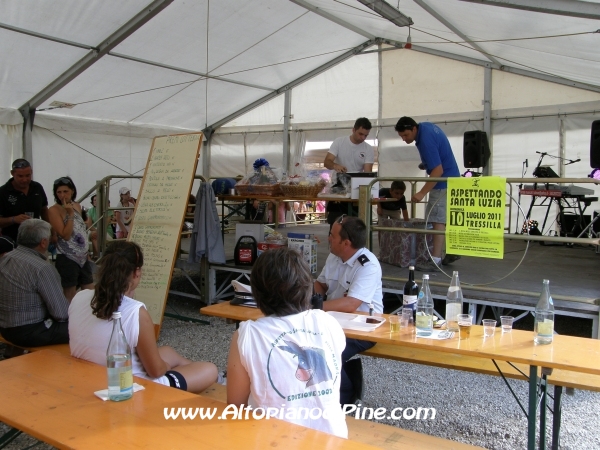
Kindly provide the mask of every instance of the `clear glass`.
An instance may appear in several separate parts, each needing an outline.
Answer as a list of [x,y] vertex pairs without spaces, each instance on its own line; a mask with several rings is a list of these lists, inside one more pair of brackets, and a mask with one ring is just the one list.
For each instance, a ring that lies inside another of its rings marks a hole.
[[112,317],[113,321],[113,328],[107,350],[108,397],[112,401],[121,401],[126,400],[132,397],[133,393],[132,360],[131,349],[127,341],[121,325],[121,312],[115,312]]
[[461,340],[470,338],[471,329],[472,325],[472,316],[468,314],[458,314],[457,318],[459,329],[459,337]]
[[448,291],[446,299],[446,315],[445,317],[447,329],[454,332],[459,331],[458,322],[458,315],[462,313],[463,303],[463,296],[459,278],[458,271],[454,271],[453,276]]
[[390,333],[397,333],[400,331],[401,323],[401,318],[402,317],[397,314],[391,314],[388,318],[389,325],[390,329]]
[[512,332],[513,320],[514,322],[514,317],[510,316],[502,316],[500,317],[501,321],[501,325],[502,333]]
[[415,317],[416,332],[417,336],[424,337],[430,336],[433,331],[433,315],[434,305],[429,286],[429,275],[423,275],[423,281],[421,290],[418,296],[416,318]]
[[495,328],[497,323],[497,321],[492,319],[484,319],[482,322],[484,329],[484,337],[489,337],[494,336],[495,332]]
[[554,326],[554,311],[553,300],[549,291],[549,280],[543,280],[543,288],[537,305],[535,310],[534,341],[537,344],[549,344],[553,342]]

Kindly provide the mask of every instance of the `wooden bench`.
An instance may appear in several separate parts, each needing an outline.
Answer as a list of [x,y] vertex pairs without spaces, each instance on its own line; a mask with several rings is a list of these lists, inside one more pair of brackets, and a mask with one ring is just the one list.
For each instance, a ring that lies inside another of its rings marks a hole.
[[[362,353],[363,355],[400,361],[478,373],[497,376],[501,376],[499,369],[504,377],[522,380],[528,380],[529,366],[522,364],[510,364],[505,361],[496,361],[498,368],[490,358],[471,356],[405,347],[381,343],[377,343],[374,347]],[[558,449],[561,424],[562,410],[562,400],[563,388],[572,389],[580,389],[594,391],[600,391],[600,376],[564,370],[554,369],[547,379],[547,383],[554,386],[554,400],[552,430],[552,449]]]
[[70,356],[70,349],[69,344],[59,344],[37,347],[25,347],[16,345],[8,341],[1,336],[0,337],[0,343],[3,343],[9,346],[17,347],[17,348],[25,350],[28,352],[33,352],[41,350],[53,350],[65,355]]
[[[350,440],[390,450],[404,449],[429,450],[434,448],[444,450],[471,450],[481,448],[475,446],[428,435],[392,426],[366,420],[356,419],[351,416],[346,416],[346,420],[348,428],[348,437]],[[214,383],[200,395],[222,402],[227,402],[226,386]]]
[[[448,353],[379,343],[370,349],[362,353],[363,355],[400,361],[479,373],[501,376],[491,359]],[[595,391],[600,391],[600,376],[554,369],[548,377],[548,383],[557,386]],[[510,364],[504,361],[495,361],[505,377],[515,379],[526,380],[530,367],[523,364]],[[520,373],[515,367],[521,371]]]

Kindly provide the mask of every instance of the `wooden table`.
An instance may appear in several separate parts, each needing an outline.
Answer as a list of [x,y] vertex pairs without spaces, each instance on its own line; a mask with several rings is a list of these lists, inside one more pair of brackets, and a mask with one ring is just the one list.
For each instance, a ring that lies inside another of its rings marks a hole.
[[0,421],[29,434],[34,437],[59,448],[103,449],[108,448],[193,448],[202,447],[228,450],[247,447],[250,442],[254,448],[274,448],[296,449],[315,448],[340,449],[373,448],[365,445],[277,419],[261,420],[202,420],[164,419],[164,408],[217,408],[217,416],[226,407],[224,403],[141,379],[136,377],[135,382],[145,386],[145,390],[136,392],[131,400],[121,402],[101,401],[92,392],[106,387],[106,368],[47,349],[0,362]]
[[[384,325],[371,332],[365,332],[350,330],[344,330],[347,337],[375,342],[429,350],[524,364],[529,366],[528,448],[531,450],[535,449],[536,429],[536,416],[539,397],[537,389],[538,377],[538,368],[559,369],[580,373],[600,375],[600,340],[560,335],[554,336],[554,342],[550,345],[534,345],[532,331],[514,330],[510,333],[502,333],[499,327],[494,337],[483,339],[483,326],[473,326],[470,339],[460,341],[457,337],[446,340],[435,340],[416,337],[413,333],[407,332],[390,334],[388,326]],[[235,306],[231,306],[228,302],[201,308],[200,313],[236,320],[255,320],[263,315],[258,309]],[[540,448],[545,448],[545,406],[546,392],[544,391],[540,408]]]

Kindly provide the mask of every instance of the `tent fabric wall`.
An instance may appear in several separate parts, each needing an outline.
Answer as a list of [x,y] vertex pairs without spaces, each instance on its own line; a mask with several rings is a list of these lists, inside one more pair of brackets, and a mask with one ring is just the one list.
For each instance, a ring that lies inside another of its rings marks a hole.
[[210,171],[208,175],[212,178],[221,177],[232,177],[238,175],[244,175],[246,171],[247,160],[245,151],[244,134],[240,133],[234,134],[213,134],[210,147]]
[[369,54],[356,56],[328,70],[294,89],[292,93],[293,123],[340,121],[354,120],[359,117],[377,118],[378,108],[378,71],[377,54]]
[[245,174],[253,172],[253,164],[256,159],[263,158],[269,162],[271,168],[278,169],[282,171],[286,170],[282,167],[283,157],[282,151],[283,145],[283,133],[279,132],[273,132],[271,133],[248,133],[245,138],[246,146],[247,164]]
[[382,53],[382,118],[398,118],[402,116],[422,116],[430,114],[440,114],[470,112],[483,110],[482,101],[484,97],[484,80],[482,67],[466,63],[408,50],[395,50]]
[[22,125],[6,125],[0,124],[0,183],[4,184],[4,180],[10,178],[11,164],[16,159],[22,157]]
[[570,104],[583,102],[600,101],[600,93],[593,92],[568,86],[560,85],[542,80],[538,80],[497,70],[492,70],[492,108],[495,110],[501,110],[519,108],[528,108],[552,105]]
[[[358,55],[339,64],[316,76],[292,90],[291,102],[293,111],[292,124],[298,124],[347,121],[362,117],[376,118],[378,109],[378,63],[376,54]],[[271,124],[283,126],[283,111],[284,103],[283,94],[244,114],[228,123],[225,128]]]
[[[52,188],[54,180],[62,176],[72,176],[78,191],[79,197],[94,186],[96,182],[108,175],[143,175],[146,165],[152,139],[100,134],[81,133],[65,131],[54,131],[35,126],[32,133],[34,151],[33,156],[34,179],[42,184],[52,205]],[[133,197],[137,197],[141,184],[141,180],[133,179],[117,179],[112,179],[110,194],[111,205],[116,206],[119,199],[118,189],[123,186],[129,187]]]

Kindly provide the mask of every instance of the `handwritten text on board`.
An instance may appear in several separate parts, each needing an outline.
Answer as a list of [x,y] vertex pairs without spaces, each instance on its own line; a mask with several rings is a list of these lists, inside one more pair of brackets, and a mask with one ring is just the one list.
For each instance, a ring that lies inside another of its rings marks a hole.
[[161,323],[181,230],[189,194],[194,178],[202,137],[201,133],[187,135],[165,136],[155,138],[148,160],[129,239],[139,244],[144,252],[144,264],[142,270],[142,277],[135,294],[136,299],[144,302],[155,324]]

